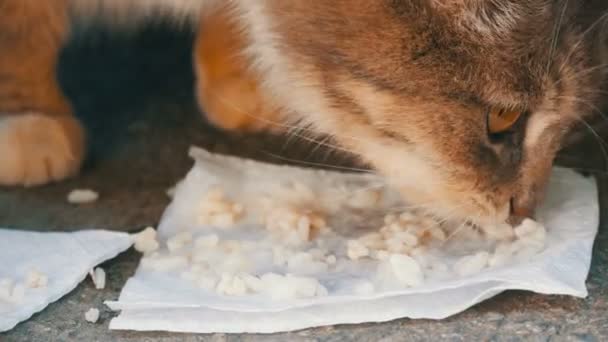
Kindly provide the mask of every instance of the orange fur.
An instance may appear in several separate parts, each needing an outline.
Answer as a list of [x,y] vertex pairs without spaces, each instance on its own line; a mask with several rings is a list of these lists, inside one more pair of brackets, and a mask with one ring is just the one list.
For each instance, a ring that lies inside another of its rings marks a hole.
[[37,185],[68,177],[76,173],[84,157],[84,131],[74,116],[71,106],[60,89],[56,76],[56,66],[60,49],[68,33],[68,4],[65,0],[53,1],[21,0],[2,0],[0,4],[0,46],[3,50],[0,62],[0,152],[3,158],[0,167],[0,185]]
[[[75,117],[69,101],[60,89],[56,76],[56,67],[60,50],[69,33],[69,0],[40,1],[36,0],[0,0],[0,46],[4,52],[0,58],[0,145],[3,160],[0,166],[0,185],[37,185],[63,179],[76,174],[84,158],[85,144],[84,131]],[[230,21],[225,8],[221,8],[219,12],[203,21],[200,26],[195,49],[195,70],[198,76],[197,95],[199,102],[206,110],[210,122],[225,130],[258,131],[264,129],[279,129],[279,115],[262,96],[258,89],[258,81],[249,70],[247,61],[241,54],[245,41]]]
[[61,115],[70,114],[72,110],[69,103],[60,90],[56,77],[56,66],[60,49],[68,33],[67,2],[63,0],[47,1],[42,2],[35,0],[3,0],[0,4],[0,46],[3,52],[0,60],[0,113],[16,113],[33,110],[45,112],[51,115]]
[[243,53],[245,46],[245,38],[231,19],[228,12],[230,9],[225,6],[201,20],[195,46],[195,68],[197,75],[197,97],[200,105],[205,109],[208,120],[220,128],[227,130],[258,131],[263,130],[278,130],[282,127],[280,114],[264,96],[259,87],[259,80],[249,68],[249,62]]
[[[475,1],[263,0],[189,0],[0,0],[0,184],[37,184],[70,176],[82,160],[83,133],[55,79],[56,56],[68,32],[67,7],[78,3],[88,10],[129,18],[132,11],[147,15],[204,11],[195,48],[198,99],[212,123],[223,129],[251,131],[281,127],[282,109],[308,129],[331,136],[334,141],[371,164],[401,190],[412,204],[432,203],[428,210],[436,215],[481,223],[504,222],[509,215],[529,215],[541,200],[552,161],[566,133],[603,100],[600,95],[606,80],[606,31],[600,23],[608,9],[607,1],[571,3],[534,0],[519,2]],[[508,134],[496,135],[487,130],[487,114],[492,108],[515,109],[526,112]]]

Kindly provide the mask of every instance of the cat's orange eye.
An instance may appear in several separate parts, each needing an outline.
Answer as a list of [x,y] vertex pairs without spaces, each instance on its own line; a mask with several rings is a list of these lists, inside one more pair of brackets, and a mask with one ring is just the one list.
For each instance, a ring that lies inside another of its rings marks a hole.
[[523,111],[519,110],[499,108],[491,108],[488,113],[487,124],[488,122],[488,132],[491,134],[497,134],[502,133],[509,130],[518,120],[522,115]]

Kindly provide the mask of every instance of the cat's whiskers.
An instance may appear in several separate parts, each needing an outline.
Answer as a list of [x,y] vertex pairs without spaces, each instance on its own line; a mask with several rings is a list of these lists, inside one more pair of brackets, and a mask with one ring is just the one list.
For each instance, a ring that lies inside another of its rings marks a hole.
[[283,152],[287,149],[289,145],[295,138],[305,136],[303,133],[306,129],[305,125],[299,124],[301,125],[295,125],[289,129],[285,132],[286,138],[281,149]]
[[[314,138],[319,136],[319,132],[311,128],[307,125],[300,121],[298,124],[288,124],[272,120],[252,114],[236,106],[232,103],[216,92],[211,91],[210,94],[222,103],[238,112],[248,116],[256,120],[269,125],[281,128],[286,129],[287,139],[284,144],[283,149],[296,137],[306,141],[318,145],[317,149],[323,146],[329,148],[326,152],[325,160],[327,160],[331,154],[337,151],[345,152],[350,155],[356,155],[358,154],[342,146],[327,143],[332,139],[332,135],[327,135],[321,140]],[[381,143],[368,139],[362,139],[358,137],[340,134],[341,139],[346,139],[367,144],[372,146],[381,147]],[[303,133],[311,133],[311,136],[308,136]]]
[[312,157],[322,146],[326,146],[328,145],[327,142],[333,138],[331,136],[327,136],[321,140],[319,140],[316,144],[311,150],[308,155],[308,158]]
[[285,129],[288,131],[294,128],[299,128],[297,129],[303,128],[299,125],[292,125],[281,122],[276,121],[261,117],[250,113],[235,105],[230,101],[226,99],[218,93],[214,91],[209,92],[218,100],[223,104],[240,113],[248,116],[260,122],[273,126]]
[[[386,208],[389,213],[398,213],[406,211],[413,211],[419,209],[425,210],[428,209],[432,209],[431,205],[438,203],[436,201],[432,201],[432,202],[419,203],[414,205],[405,205],[405,204],[393,206]],[[425,213],[427,213],[426,210]]]
[[440,226],[457,216],[458,212],[458,210],[462,208],[466,204],[459,204],[461,205],[454,206],[451,210],[446,213],[441,215],[440,217],[435,217],[440,220],[437,223],[438,226]]
[[566,80],[573,81],[579,80],[581,78],[588,75],[590,73],[594,72],[603,68],[608,68],[608,63],[603,63],[578,71],[577,72],[577,73],[570,75],[568,74],[561,77],[553,84],[557,85]]
[[568,4],[568,0],[565,0],[563,7],[561,11],[559,19],[556,23],[553,29],[548,61],[547,60],[546,72],[549,73],[552,65],[554,56],[557,49],[558,39],[561,32],[561,25],[563,21]]
[[285,133],[287,137],[283,147],[284,151],[290,143],[294,141],[294,137],[311,143],[315,146],[310,153],[311,157],[320,147],[325,147],[331,150],[344,152],[348,154],[353,154],[353,152],[342,146],[335,144],[330,143],[332,136],[327,134],[323,135],[319,134],[315,129],[312,129],[310,124],[301,123],[295,126]]
[[454,230],[448,235],[444,241],[442,241],[441,246],[445,245],[446,244],[452,239],[460,233],[464,229],[469,227],[472,223],[471,218],[466,218],[468,219],[463,220],[461,224]]
[[584,41],[586,35],[593,31],[597,25],[601,23],[608,18],[608,11],[602,15],[582,33],[579,39],[570,49],[559,69],[559,74],[561,74],[570,61],[570,59],[576,50]]
[[[414,211],[418,210],[422,211],[422,215],[430,216],[438,220],[437,225],[441,225],[457,216],[458,216],[458,211],[467,204],[462,203],[453,207],[446,213],[438,214],[435,207],[430,206],[436,203],[436,201],[432,201],[434,202],[429,202],[420,204],[407,206],[403,206],[399,208],[401,210],[394,210],[394,212]],[[388,211],[391,212],[390,208]]]
[[373,190],[383,189],[389,186],[386,184],[375,184],[369,186],[358,188],[348,192],[350,195],[368,191],[371,190]]
[[597,94],[602,95],[608,95],[608,91],[604,90],[595,89],[593,90],[586,90],[581,92],[580,94],[584,94],[597,95]]
[[[586,106],[606,120],[608,119],[602,110],[592,103],[586,100],[582,99],[578,97],[570,96],[560,96],[556,97],[559,98],[572,101]],[[591,131],[600,141],[603,145],[608,146],[608,143],[604,140],[599,135],[585,119],[582,115],[574,114],[577,120],[578,120],[588,127]]]
[[[608,144],[593,128],[581,115],[575,115],[575,118],[585,126],[591,133],[598,143],[604,159],[604,165],[608,167],[608,152],[606,151],[606,147]],[[595,110],[599,111],[601,113],[597,107],[592,104],[590,104],[583,100],[578,99],[580,103],[591,107]],[[575,98],[571,100],[577,100]]]
[[281,156],[266,150],[260,149],[261,152],[271,157],[296,164],[319,167],[351,172],[363,173],[377,175],[368,169],[342,166],[315,162],[302,160]]
[[255,115],[243,110],[226,99],[222,96],[215,92],[210,92],[214,97],[222,103],[240,113],[248,116],[256,120],[269,125],[286,129],[286,134],[288,138],[285,144],[287,145],[294,136],[313,143],[320,144],[329,148],[343,151],[352,155],[353,152],[340,146],[330,144],[304,135],[302,132],[311,132],[315,136],[319,135],[316,131],[307,127],[303,124],[292,125],[272,120]]
[[[384,179],[373,171],[369,169],[349,167],[340,166],[329,164],[319,163],[285,157],[273,153],[262,149],[261,152],[278,159],[297,164],[334,169],[340,171],[354,172],[368,174],[378,177],[378,181]],[[422,203],[414,205],[399,205],[386,208],[387,212],[402,212],[408,210],[422,209],[427,214],[431,213],[425,209],[432,209],[431,205],[437,202],[433,201],[432,202]],[[370,190],[381,189],[391,186],[386,183],[380,183],[352,190],[350,193],[353,194]],[[460,209],[463,205],[455,206],[453,211]]]
[[[592,110],[592,112],[594,112],[600,115],[604,120],[608,120],[608,117],[606,117],[605,113],[595,105],[587,100],[574,96],[558,96],[555,98],[562,99],[563,99],[575,102],[586,106]],[[582,116],[578,115],[576,116],[580,119],[582,119]]]
[[321,146],[326,147],[331,151],[338,151],[342,152],[353,155],[355,153],[343,147],[325,142],[322,140],[315,139],[308,136],[296,133],[292,133],[291,135],[300,139],[307,142]]

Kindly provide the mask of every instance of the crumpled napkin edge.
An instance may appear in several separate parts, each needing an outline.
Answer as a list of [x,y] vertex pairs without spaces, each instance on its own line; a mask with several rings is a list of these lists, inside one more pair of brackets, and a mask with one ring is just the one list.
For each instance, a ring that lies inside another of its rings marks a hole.
[[[87,278],[89,270],[87,270],[82,276],[77,278],[75,282],[67,285],[60,291],[58,291],[56,295],[49,297],[48,301],[35,306],[31,313],[14,322],[10,322],[5,326],[0,326],[0,333],[9,331],[16,327],[19,324],[28,320],[36,314],[42,311],[51,304],[62,298],[71,292],[82,282]],[[95,267],[104,262],[112,259],[116,257],[120,254],[128,250],[133,245],[133,239],[132,235],[128,233],[104,230],[82,230],[74,232],[98,231],[112,233],[118,235],[125,235],[125,237],[129,237],[131,241],[125,248],[108,253],[100,257],[95,260],[92,267]]]

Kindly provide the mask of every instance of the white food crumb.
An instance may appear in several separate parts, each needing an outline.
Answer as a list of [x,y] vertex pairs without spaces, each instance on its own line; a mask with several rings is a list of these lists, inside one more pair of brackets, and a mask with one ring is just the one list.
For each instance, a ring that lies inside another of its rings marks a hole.
[[99,194],[93,190],[87,189],[75,189],[70,192],[67,196],[67,201],[72,204],[84,204],[96,202],[99,197]]
[[363,209],[373,207],[377,205],[381,198],[382,194],[379,190],[364,189],[366,190],[356,190],[351,193],[347,201],[347,205],[353,208]]
[[274,273],[266,273],[260,277],[260,278],[264,285],[264,293],[269,296],[274,300],[285,300],[301,298],[307,298],[327,295],[328,292],[326,288],[319,283],[317,279],[310,277],[295,276],[290,274],[285,275],[285,276]]
[[236,240],[224,240],[226,241],[222,241],[219,245],[220,249],[228,253],[235,253],[243,251],[244,241]]
[[238,272],[246,272],[250,270],[252,266],[251,261],[247,258],[241,253],[231,253],[223,258],[223,259],[213,266],[219,272],[233,273]]
[[435,274],[440,275],[445,275],[448,271],[448,266],[444,263],[440,261],[433,261],[435,262],[428,264],[428,269]]
[[512,226],[508,224],[499,224],[495,225],[483,227],[483,231],[488,238],[495,240],[505,240],[513,238],[514,234],[514,230]]
[[[328,291],[318,280],[310,275],[327,272],[330,264],[338,273],[353,266],[352,260],[368,257],[379,261],[377,275],[390,286],[397,284],[407,287],[421,286],[427,277],[453,275],[465,276],[477,273],[489,265],[494,266],[503,264],[520,251],[540,248],[544,245],[546,232],[543,226],[532,220],[525,221],[519,226],[514,228],[504,225],[489,227],[485,236],[497,240],[517,239],[514,243],[500,242],[492,254],[484,251],[460,258],[452,266],[454,273],[450,272],[448,265],[437,256],[429,253],[429,244],[445,242],[447,238],[446,231],[433,218],[410,211],[385,215],[383,226],[376,232],[366,234],[356,239],[346,241],[346,257],[341,250],[338,258],[329,251],[340,245],[331,239],[321,240],[317,243],[308,243],[318,233],[332,230],[327,225],[325,215],[314,210],[318,209],[316,202],[313,208],[301,207],[298,201],[283,200],[263,197],[259,200],[263,209],[262,222],[268,232],[269,238],[262,241],[264,248],[272,250],[272,263],[289,274],[267,273],[258,276],[250,273],[254,271],[252,263],[258,259],[249,257],[252,250],[259,250],[261,245],[256,241],[222,240],[215,234],[204,235],[195,239],[190,232],[183,232],[169,238],[166,243],[169,253],[152,253],[142,258],[142,266],[159,271],[178,271],[180,276],[202,289],[224,296],[241,296],[249,294],[263,294],[274,300],[286,300],[327,295]],[[234,226],[245,212],[244,205],[229,200],[222,189],[214,187],[205,195],[198,211],[200,223],[222,228]],[[354,209],[363,209],[376,206],[381,199],[381,191],[357,191],[351,196],[340,200],[339,207],[346,205]],[[148,228],[136,236],[134,248],[145,253],[156,251],[159,247],[154,228]],[[315,193],[302,184],[294,183],[288,198],[315,201]],[[374,293],[378,284],[367,280],[354,283],[352,289],[355,294],[364,295]],[[311,249],[301,250],[292,246],[306,247]],[[12,288],[8,287],[7,293],[12,294]],[[269,247],[268,241],[276,244]]]
[[273,255],[273,264],[276,266],[282,266],[286,264],[289,257],[289,253],[288,252],[284,247],[280,246],[274,246],[272,247]]
[[263,275],[262,274],[261,279],[267,287],[264,292],[269,295],[273,300],[281,300],[292,299],[296,297],[295,289],[288,284],[285,280],[285,277],[281,275],[273,273],[267,273]]
[[[418,216],[413,213],[405,211],[399,215],[391,214],[385,215],[384,220],[384,226],[380,228],[379,232],[371,233],[362,236],[357,240],[370,250],[369,255],[375,259],[386,259],[388,256],[387,252],[399,254],[409,254],[416,248],[422,245],[436,241],[442,242],[446,240],[446,234],[433,219],[422,216]],[[359,247],[356,245],[352,245],[356,251]]]
[[403,285],[410,287],[417,286],[423,283],[424,277],[422,270],[420,266],[416,260],[411,257],[407,255],[401,254],[392,254],[388,259],[393,273],[399,282]]
[[173,199],[175,195],[176,191],[176,186],[173,186],[166,190],[166,195],[171,199]]
[[348,240],[347,243],[347,256],[352,260],[356,260],[363,257],[369,256],[370,252],[368,248],[362,243],[358,240]]
[[206,224],[221,228],[225,228],[233,226],[242,216],[244,211],[244,208],[242,204],[232,202],[227,199],[223,191],[218,188],[213,188],[208,191],[200,206],[199,219],[199,224]]
[[416,247],[410,251],[409,255],[417,261],[419,265],[423,268],[428,268],[432,267],[432,263],[429,257],[429,254],[427,249],[423,247]]
[[358,239],[364,246],[370,249],[380,249],[384,248],[385,244],[385,243],[381,234],[379,233],[370,233],[365,235],[364,235]]
[[175,185],[171,187],[166,190],[166,195],[171,199],[173,199],[176,193],[178,186],[184,181],[182,180],[181,180],[175,184]]
[[314,259],[312,253],[302,252],[298,252],[289,257],[287,261],[287,267],[290,272],[301,274],[312,274],[319,273],[327,271],[328,267],[326,261],[316,260]]
[[371,257],[377,260],[387,260],[390,255],[391,254],[387,251],[383,250],[375,250]]
[[311,228],[311,222],[309,217],[305,216],[301,216],[298,220],[297,222],[297,226],[296,230],[298,237],[300,241],[305,241],[309,240]]
[[192,234],[187,231],[176,234],[167,240],[167,247],[170,252],[174,252],[179,250],[188,245],[192,242],[193,238]]
[[413,214],[407,211],[402,213],[399,216],[399,220],[405,223],[407,223],[412,222],[417,220],[417,217]]
[[44,274],[36,270],[30,270],[27,274],[25,278],[25,285],[29,288],[42,288],[47,286],[48,281],[48,277]]
[[95,308],[92,308],[85,312],[85,319],[86,321],[91,323],[95,323],[98,321],[100,314],[99,310]]
[[447,238],[446,233],[441,229],[436,227],[434,228],[429,229],[429,234],[430,232],[431,237],[439,241],[445,241]]
[[12,292],[13,290],[14,281],[12,279],[4,278],[0,280],[0,300],[5,301],[10,301]]
[[254,293],[259,293],[264,291],[265,285],[263,281],[258,277],[248,274],[243,274],[242,278],[248,290]]
[[545,227],[541,224],[533,220],[529,219],[524,219],[520,225],[514,228],[515,234],[520,241],[525,245],[534,249],[535,253],[544,247],[545,243],[546,235],[546,231]]
[[215,247],[218,245],[219,241],[219,237],[215,234],[209,234],[211,235],[207,235],[199,237],[195,240],[194,244],[196,249],[203,248],[210,248]]
[[89,274],[90,275],[94,285],[96,289],[104,289],[106,284],[106,274],[105,272],[102,268],[98,267],[93,270],[90,271]]
[[401,240],[406,245],[410,247],[414,247],[418,245],[419,241],[416,235],[410,233],[406,231],[407,232],[399,232],[394,235],[394,238]]
[[216,291],[218,294],[232,296],[241,296],[247,294],[247,287],[245,282],[241,276],[225,273],[221,275],[219,283],[217,284]]
[[267,230],[274,236],[278,238],[284,243],[290,245],[300,245],[312,239],[317,233],[327,229],[325,220],[320,214],[310,211],[299,210],[285,206],[272,206],[267,209],[264,222]]
[[134,247],[137,251],[145,254],[150,253],[155,251],[159,248],[159,244],[156,238],[157,233],[155,229],[151,227],[148,227],[141,232],[135,235],[134,243]]
[[481,251],[472,255],[468,255],[460,258],[454,265],[454,271],[460,276],[466,276],[478,273],[485,268],[488,264],[490,257],[489,253],[485,251]]

